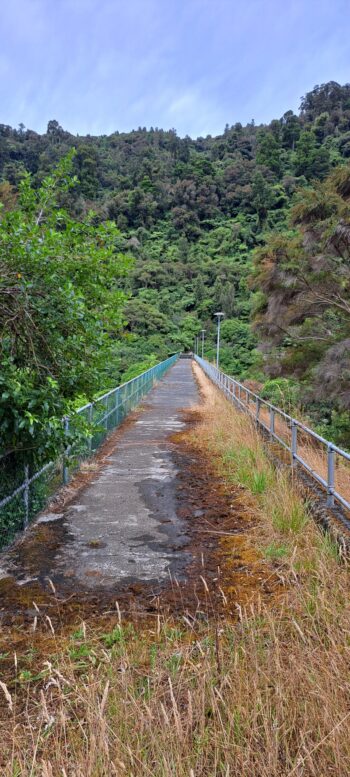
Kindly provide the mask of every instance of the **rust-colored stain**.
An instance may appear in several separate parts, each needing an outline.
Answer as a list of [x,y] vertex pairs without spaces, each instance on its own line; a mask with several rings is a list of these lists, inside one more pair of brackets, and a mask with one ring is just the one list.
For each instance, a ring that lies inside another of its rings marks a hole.
[[[50,560],[56,552],[58,544],[65,542],[64,525],[59,532],[54,524],[38,524],[30,535],[16,546],[15,553],[28,577],[43,553],[47,561],[47,579],[20,584],[11,578],[0,579],[0,622],[3,626],[0,633],[0,652],[9,655],[1,664],[2,675],[6,676],[6,666],[13,677],[13,650],[20,656],[32,645],[38,653],[38,663],[53,652],[83,618],[92,626],[106,631],[116,623],[116,600],[124,619],[137,623],[140,628],[152,626],[159,615],[174,620],[185,617],[193,624],[197,618],[216,621],[237,619],[242,608],[277,599],[283,591],[282,583],[273,568],[260,554],[254,543],[253,533],[257,523],[251,506],[240,488],[227,483],[220,473],[219,462],[211,452],[203,450],[194,441],[196,425],[202,417],[202,412],[184,412],[186,431],[172,435],[169,439],[173,445],[174,459],[179,471],[177,492],[178,514],[187,523],[188,549],[191,553],[185,581],[174,580],[155,588],[154,584],[136,583],[127,585],[117,584],[112,590],[81,594],[69,589],[69,579],[65,582],[64,593],[51,590],[49,579]],[[95,467],[102,467],[109,452],[117,443],[113,434],[95,461]],[[70,487],[71,500],[86,483],[85,474],[79,473]],[[59,513],[69,500],[66,493],[49,508]]]

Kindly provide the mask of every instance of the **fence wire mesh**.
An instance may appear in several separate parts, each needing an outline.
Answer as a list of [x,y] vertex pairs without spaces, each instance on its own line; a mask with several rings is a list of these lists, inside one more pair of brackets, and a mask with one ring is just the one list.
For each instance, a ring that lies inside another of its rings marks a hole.
[[117,428],[127,416],[153,387],[156,381],[161,379],[178,358],[179,354],[175,354],[127,382],[109,391],[94,401],[78,409],[73,416],[64,418],[63,422],[67,435],[73,433],[76,440],[66,451],[53,462],[47,462],[38,467],[31,468],[26,464],[18,466],[15,453],[0,459],[0,548],[9,544],[17,532],[26,528],[32,519],[45,505],[49,497],[53,495],[63,483],[68,483],[75,470],[99,448],[110,432]]

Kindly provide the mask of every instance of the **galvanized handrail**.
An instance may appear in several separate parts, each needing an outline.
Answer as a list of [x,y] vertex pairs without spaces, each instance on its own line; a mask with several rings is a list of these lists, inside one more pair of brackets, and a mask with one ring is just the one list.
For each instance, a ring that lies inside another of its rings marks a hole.
[[[62,420],[66,434],[68,435],[76,417],[86,414],[88,423],[93,426],[98,427],[97,433],[98,437],[104,439],[107,433],[118,426],[128,413],[138,405],[142,398],[176,361],[180,354],[176,354],[159,363],[137,376],[105,393],[92,402],[88,403],[75,411],[71,417],[66,417]],[[23,505],[24,511],[22,523],[23,529],[28,525],[30,513],[30,487],[40,476],[51,468],[57,463],[52,461],[45,464],[30,477],[28,465],[24,465],[24,478],[17,488],[0,500],[0,511],[20,495],[23,495]],[[65,451],[63,464],[62,479],[65,484],[69,482],[69,466],[72,453],[72,446],[68,446]],[[90,455],[101,444],[102,440],[98,441],[96,446],[93,445],[93,431],[87,439],[86,455]],[[94,415],[96,410],[98,414],[97,422],[95,423]],[[101,416],[98,411],[101,406],[104,411]],[[1,514],[0,516],[0,535],[1,533]]]
[[[224,373],[208,362],[195,354],[195,360],[207,375],[224,393],[228,399],[253,418],[257,426],[263,429],[269,434],[270,438],[275,440],[290,453],[292,467],[297,462],[327,491],[327,507],[333,507],[335,500],[348,510],[350,510],[350,503],[341,492],[336,489],[335,482],[335,458],[337,454],[346,461],[350,462],[350,454],[329,441],[296,419],[290,416],[286,412],[265,400],[238,381]],[[309,463],[298,453],[298,429],[302,432],[303,436],[320,443],[325,447],[327,454],[327,477],[325,478],[311,467]],[[275,423],[276,415],[282,417],[291,433],[290,444],[276,433]],[[262,406],[266,407],[269,413],[269,424],[264,423],[260,415]],[[350,530],[350,522],[345,516],[341,519]]]

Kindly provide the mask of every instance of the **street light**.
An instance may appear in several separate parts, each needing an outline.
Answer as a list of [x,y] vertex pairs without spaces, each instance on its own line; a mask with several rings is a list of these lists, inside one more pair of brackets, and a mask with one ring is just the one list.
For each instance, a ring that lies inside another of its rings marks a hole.
[[202,360],[204,357],[204,338],[206,330],[204,329],[201,330],[202,338]]
[[220,330],[221,318],[225,317],[223,312],[217,312],[214,314],[217,318],[217,341],[216,362],[216,366],[218,370],[219,368],[219,361],[220,341]]

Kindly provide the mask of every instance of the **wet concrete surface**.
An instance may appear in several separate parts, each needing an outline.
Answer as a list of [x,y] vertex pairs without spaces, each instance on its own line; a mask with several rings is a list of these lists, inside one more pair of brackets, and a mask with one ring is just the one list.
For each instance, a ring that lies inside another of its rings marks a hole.
[[187,524],[178,508],[178,488],[179,462],[170,436],[186,427],[182,410],[192,407],[199,402],[199,393],[193,376],[190,359],[178,361],[146,398],[145,403],[132,422],[126,424],[104,464],[91,480],[61,512],[45,512],[28,532],[18,551],[14,548],[0,559],[1,575],[10,575],[23,585],[35,582],[45,583],[49,577],[56,587],[77,591],[112,590],[117,583],[148,582],[162,582],[175,577],[178,581],[184,578],[185,570],[191,559],[188,543]]

